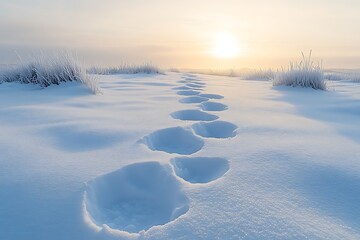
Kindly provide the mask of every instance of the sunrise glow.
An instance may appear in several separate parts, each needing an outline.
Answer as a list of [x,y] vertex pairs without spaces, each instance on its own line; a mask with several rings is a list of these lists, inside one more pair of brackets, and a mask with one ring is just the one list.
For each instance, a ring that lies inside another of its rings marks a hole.
[[239,44],[238,40],[232,33],[228,32],[220,32],[215,35],[215,37],[213,51],[214,56],[222,58],[233,58],[239,56],[240,52]]

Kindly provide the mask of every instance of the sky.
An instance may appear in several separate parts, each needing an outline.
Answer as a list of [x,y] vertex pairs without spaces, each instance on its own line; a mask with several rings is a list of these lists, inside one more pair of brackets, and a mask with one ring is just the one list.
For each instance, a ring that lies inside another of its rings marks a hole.
[[[299,59],[302,51],[307,52],[312,49],[315,60],[321,60],[325,68],[360,68],[360,0],[250,0],[183,0],[179,1],[159,0],[146,1],[142,0],[27,0],[0,0],[0,64],[16,63],[20,57],[62,50],[74,52],[86,65],[115,66],[124,62],[131,63],[149,62],[164,67],[203,69],[242,68],[279,68]],[[214,54],[217,43],[236,54],[230,57],[222,57]],[[236,43],[236,47],[228,42],[216,43],[223,32],[230,35],[231,41]]]

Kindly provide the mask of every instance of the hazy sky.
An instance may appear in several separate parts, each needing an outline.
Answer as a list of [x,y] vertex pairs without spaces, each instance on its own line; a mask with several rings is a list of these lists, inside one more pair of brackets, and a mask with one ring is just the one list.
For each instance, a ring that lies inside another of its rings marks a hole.
[[[352,0],[243,0],[183,0],[179,1],[161,0],[97,0],[0,0],[0,63],[17,62],[16,54],[27,55],[41,50],[45,52],[60,49],[67,49],[75,52],[88,64],[115,65],[125,61],[134,63],[143,62],[152,62],[163,67],[196,68],[209,68],[278,67],[298,58],[303,51],[313,50],[313,55],[323,60],[324,66],[330,68],[360,68],[360,0]],[[232,34],[236,40],[240,49],[238,56],[226,59],[217,57],[212,54],[216,37],[221,32],[227,32]]]

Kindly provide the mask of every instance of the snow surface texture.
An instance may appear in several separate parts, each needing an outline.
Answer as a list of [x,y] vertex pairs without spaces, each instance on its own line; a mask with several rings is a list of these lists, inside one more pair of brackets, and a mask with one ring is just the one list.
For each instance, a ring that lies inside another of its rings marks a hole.
[[[328,83],[328,91],[283,87],[272,88],[269,81],[250,81],[227,77],[208,76],[179,73],[168,73],[164,75],[130,75],[100,76],[99,82],[103,95],[93,95],[79,83],[67,83],[40,90],[34,86],[5,83],[0,86],[0,239],[12,240],[23,239],[66,239],[89,240],[141,239],[360,239],[360,162],[360,128],[359,124],[360,84],[338,81]],[[184,96],[175,93],[181,90],[193,90],[196,86],[179,89],[192,82],[202,82],[200,94],[211,102],[219,102],[229,107],[225,111],[208,112],[200,107],[202,103],[179,103]],[[217,120],[192,122],[172,118],[172,113],[190,109],[202,111],[218,116]],[[203,137],[195,132],[194,124],[215,133],[218,121],[236,125],[236,130],[223,131],[237,136],[223,138]],[[190,139],[203,143],[199,150],[188,155],[166,150],[181,149]],[[172,130],[181,137],[169,137]],[[156,214],[152,214],[150,209],[156,209]],[[133,191],[123,190],[131,187]]]

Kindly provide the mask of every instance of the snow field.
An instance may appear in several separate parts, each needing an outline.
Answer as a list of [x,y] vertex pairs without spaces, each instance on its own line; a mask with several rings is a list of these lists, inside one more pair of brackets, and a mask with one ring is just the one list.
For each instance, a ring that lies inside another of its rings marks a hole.
[[[328,91],[287,87],[272,87],[270,82],[250,81],[224,77],[166,73],[166,75],[129,75],[101,76],[99,84],[104,94],[92,95],[79,83],[67,83],[42,89],[37,86],[6,83],[0,86],[0,216],[0,239],[50,239],[54,240],[73,239],[85,240],[176,239],[360,239],[359,190],[360,156],[359,99],[360,85],[344,81],[329,82]],[[198,95],[208,98],[207,102],[183,104],[178,100],[187,96],[175,94],[188,83],[187,78],[206,83]],[[203,147],[189,155],[166,151],[181,149],[182,143],[194,137],[203,141]],[[183,114],[191,118],[202,111],[219,117],[211,121],[178,119],[173,113],[196,109],[196,113]],[[206,111],[200,106],[210,102],[222,103],[229,108],[221,111]],[[181,138],[168,138],[169,129],[180,128]],[[218,136],[218,129],[230,126],[225,136]],[[195,132],[196,125],[209,136],[204,137]],[[149,137],[150,142],[159,149],[152,151],[145,141]],[[216,122],[229,122],[216,127]],[[164,206],[158,208],[155,202],[160,202]],[[163,197],[154,196],[151,192],[156,192]],[[134,191],[121,191],[130,187]]]

